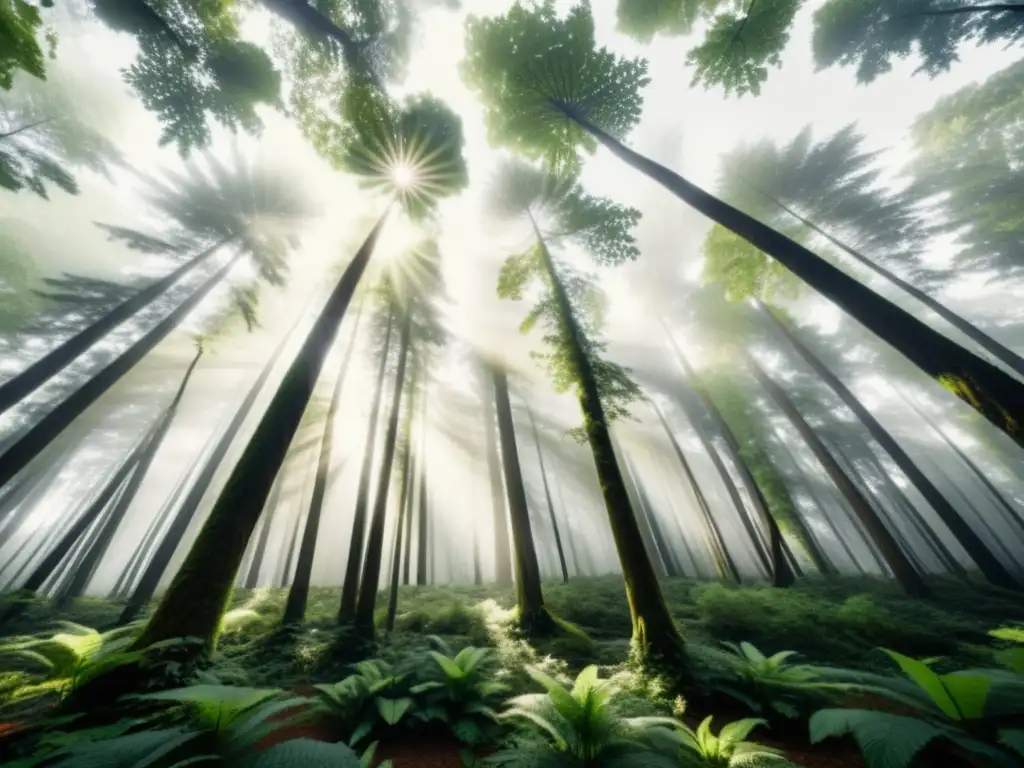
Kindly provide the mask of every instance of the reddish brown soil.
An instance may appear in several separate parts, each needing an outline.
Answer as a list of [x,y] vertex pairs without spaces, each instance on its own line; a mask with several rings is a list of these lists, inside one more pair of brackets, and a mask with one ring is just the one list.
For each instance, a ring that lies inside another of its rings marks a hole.
[[374,763],[375,768],[385,759],[393,760],[393,768],[464,768],[460,753],[461,745],[452,738],[436,738],[400,744],[382,744],[377,753]]

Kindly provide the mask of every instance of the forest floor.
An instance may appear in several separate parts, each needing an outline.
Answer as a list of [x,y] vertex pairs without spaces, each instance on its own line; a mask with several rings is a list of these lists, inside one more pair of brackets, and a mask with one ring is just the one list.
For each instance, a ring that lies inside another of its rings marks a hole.
[[[620,577],[608,576],[545,584],[545,599],[552,613],[578,627],[583,633],[529,642],[509,631],[513,592],[493,586],[401,587],[395,632],[378,631],[376,646],[342,657],[335,621],[340,589],[313,588],[303,629],[284,638],[275,631],[288,592],[283,589],[237,590],[211,673],[226,684],[302,690],[314,683],[340,681],[361,657],[397,658],[439,636],[453,648],[468,645],[493,648],[511,695],[538,689],[523,669],[528,663],[573,676],[589,663],[599,665],[601,675],[625,679],[631,624]],[[993,666],[991,628],[1024,621],[1024,605],[1012,594],[941,578],[932,582],[933,600],[907,599],[894,583],[871,578],[806,579],[786,590],[669,579],[662,584],[667,602],[690,644],[703,645],[747,641],[765,653],[796,651],[799,661],[888,674],[897,673],[891,660],[878,648],[890,648],[916,658],[932,658],[937,671]],[[811,746],[804,721],[796,726],[754,731],[753,740],[783,749],[794,763],[809,768],[850,768],[863,765],[855,746],[835,739]],[[8,636],[52,631],[58,619],[101,629],[112,626],[122,606],[114,601],[89,598],[77,601],[58,613],[43,601],[31,606],[13,625],[2,628]],[[382,744],[381,755],[395,758],[394,768],[461,766],[455,744],[443,741],[418,744]],[[638,680],[620,694],[623,710],[633,715],[681,713],[680,699],[664,696],[650,680]],[[752,712],[709,710],[686,706],[684,719],[694,725],[705,715],[714,713],[716,726]]]

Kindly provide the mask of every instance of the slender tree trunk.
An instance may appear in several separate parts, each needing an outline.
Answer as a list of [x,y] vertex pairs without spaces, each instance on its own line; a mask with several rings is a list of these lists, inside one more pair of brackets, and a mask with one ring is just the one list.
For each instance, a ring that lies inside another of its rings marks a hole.
[[526,408],[536,449],[546,502],[549,514],[562,576],[564,583],[568,583],[569,578],[567,565],[558,524],[556,517],[543,457],[543,453],[539,435],[531,408],[526,404]]
[[341,595],[338,617],[339,622],[350,622],[355,618],[359,589],[359,582],[362,566],[373,464],[376,454],[376,442],[379,429],[380,410],[385,382],[387,358],[389,353],[394,319],[393,309],[389,308],[388,323],[377,371],[375,390],[368,421],[363,460],[360,475],[347,564]]
[[[793,569],[778,557],[787,547],[781,529],[764,494],[742,454],[742,449],[734,433],[708,393],[701,384],[667,325],[662,318],[662,326],[686,379],[696,393],[702,405],[722,437],[745,486],[757,510],[769,531],[770,566],[774,587],[788,587],[793,583],[794,577]],[[794,524],[800,528],[799,540],[804,545],[816,567],[822,573],[828,573],[828,563],[821,554],[798,514],[794,514]]]
[[890,271],[870,260],[857,250],[852,248],[817,225],[804,217],[764,190],[757,188],[760,193],[789,215],[830,242],[859,263],[917,300],[1018,374],[1024,376],[1024,359],[976,326],[928,294]]
[[[419,471],[418,464],[421,458],[417,455],[414,463],[410,468],[409,490],[407,500],[406,524],[404,537],[401,581],[402,585],[409,585],[411,576],[412,534],[413,530],[415,483]],[[413,449],[410,444],[410,451]]]
[[350,340],[336,378],[324,423],[312,496],[299,550],[295,576],[291,585],[282,619],[283,625],[298,624],[303,621],[307,605],[314,558],[325,496],[332,463],[334,425],[340,401],[340,397],[353,351],[358,341],[358,331],[365,305],[365,298],[358,309]]
[[577,394],[587,435],[621,566],[631,616],[633,649],[642,657],[651,655],[673,665],[685,676],[686,656],[681,634],[667,607],[650,559],[645,549],[639,526],[612,443],[608,422],[600,399],[598,385],[590,359],[586,355],[582,331],[575,321],[570,300],[557,274],[551,255],[531,217],[533,226],[563,328],[569,341],[572,364],[577,377]]
[[[55,574],[61,564],[72,552],[83,537],[101,517],[103,512],[135,469],[144,453],[153,433],[147,432],[124,461],[119,466],[108,482],[103,485],[99,493],[79,516],[65,528],[49,552],[20,586],[21,590],[27,592],[37,592],[51,576]],[[28,604],[21,602],[16,602],[11,604],[0,618],[0,625],[8,622],[23,612]]]
[[[356,626],[372,636],[374,626],[374,616],[382,566],[385,530],[393,464],[400,420],[402,395],[406,387],[406,374],[412,330],[412,309],[407,307],[400,334],[397,366],[384,443],[375,503],[371,520],[354,620]],[[415,380],[415,372],[409,379]]]
[[837,305],[999,428],[1020,446],[1024,448],[1024,431],[1017,426],[1024,423],[1024,384],[943,335],[794,241],[692,184],[667,168],[633,151],[579,115],[572,107],[561,102],[553,102],[554,106],[595,138],[614,155],[661,185],[699,212],[746,240],[790,270],[819,293]]
[[98,531],[95,540],[85,550],[81,561],[59,598],[61,602],[82,595],[97,567],[107,553],[115,533],[122,522],[143,483],[156,456],[171,426],[192,375],[203,354],[203,347],[197,344],[197,351],[187,368],[176,394],[160,419],[155,423],[147,440],[147,447],[113,508]]
[[0,457],[0,486],[9,481],[93,403],[125,375],[177,326],[222,280],[241,257],[237,255],[210,277],[187,299],[122,353],[98,372],[20,436]]
[[661,575],[671,577],[679,577],[681,569],[676,558],[675,553],[669,544],[644,484],[639,479],[639,474],[636,470],[636,466],[630,458],[628,453],[620,448],[621,444],[615,443],[617,455],[624,457],[622,461],[627,479],[634,489],[637,501],[636,507],[640,512],[650,531],[655,552],[660,556],[660,562],[664,564],[664,571]]
[[815,433],[780,387],[763,371],[751,355],[743,351],[744,358],[751,372],[772,399],[780,408],[808,445],[832,481],[844,496],[896,578],[907,593],[915,597],[925,597],[929,593],[921,577],[874,509],[838,464]]
[[669,439],[676,457],[684,472],[687,482],[695,496],[706,533],[709,547],[720,577],[728,579],[737,583],[741,583],[741,576],[734,560],[728,550],[720,529],[687,458],[674,434],[665,420],[659,409],[654,408]]
[[508,518],[506,512],[506,494],[501,475],[502,471],[498,451],[495,428],[495,415],[492,406],[492,393],[485,388],[482,397],[484,413],[484,427],[493,520],[495,555],[496,582],[500,587],[512,584],[512,567],[508,528]]
[[646,552],[651,561],[656,577],[662,579],[669,575],[671,565],[668,552],[658,545],[657,537],[655,537],[650,516],[631,461],[627,452],[623,449],[620,441],[613,437],[613,446],[620,461],[620,465],[632,506],[637,516],[638,525]]
[[223,239],[192,258],[166,276],[156,281],[123,302],[103,316],[62,343],[24,370],[0,385],[0,413],[5,412],[58,373],[68,364],[82,354],[116,327],[153,302],[179,281],[207,261],[221,248],[233,240],[235,236]]
[[389,585],[389,598],[386,619],[386,631],[393,632],[397,609],[398,590],[401,574],[403,539],[403,531],[407,541],[410,530],[409,521],[411,514],[413,481],[410,475],[413,468],[412,462],[413,448],[413,421],[416,404],[415,389],[415,379],[410,385],[410,393],[407,400],[405,422],[403,429],[405,447],[401,471],[401,485],[399,503],[399,516],[396,527],[391,568],[391,577]]
[[243,588],[252,589],[257,587],[273,524],[280,506],[280,502],[285,483],[286,475],[285,471],[279,471],[261,514],[263,521],[246,575],[242,582]]
[[582,567],[575,545],[575,538],[569,523],[569,516],[565,510],[565,506],[561,489],[561,485],[556,476],[555,481],[555,492],[557,496],[557,508],[563,512],[564,524],[563,530],[565,531],[567,541],[573,563],[573,571],[577,576],[586,575]]
[[43,119],[37,120],[23,125],[8,132],[0,133],[0,140],[4,140],[15,136],[21,133],[51,122],[54,118],[48,117]]
[[[416,585],[423,586],[428,583],[428,519],[427,519],[429,504],[427,478],[427,457],[425,452],[421,451],[419,465],[418,523],[417,538],[417,554]],[[425,414],[420,414],[424,430],[426,429]],[[424,397],[424,405],[428,398]]]
[[298,325],[298,320],[281,340],[224,431],[211,454],[204,464],[202,472],[190,489],[153,555],[147,564],[138,583],[118,620],[119,625],[127,624],[134,620],[153,596],[169,564],[193,520],[223,461],[248,417],[256,401]]
[[236,573],[263,506],[308,404],[325,358],[368,262],[387,215],[385,211],[335,287],[283,379],[178,573],[134,647],[141,648],[166,639],[187,636],[202,638],[210,648],[215,645],[221,617],[229,601]]
[[542,632],[550,629],[552,621],[544,606],[539,565],[531,525],[526,495],[518,453],[508,389],[506,372],[494,366],[491,370],[494,393],[499,441],[512,530],[518,621],[525,630]]
[[1020,589],[1021,585],[1017,581],[947,499],[913,461],[897,441],[839,379],[796,335],[786,324],[782,322],[767,308],[759,304],[761,313],[780,334],[785,337],[798,354],[839,397],[861,422],[875,441],[884,449],[925,499],[978,567],[987,580],[994,584],[1009,589]]

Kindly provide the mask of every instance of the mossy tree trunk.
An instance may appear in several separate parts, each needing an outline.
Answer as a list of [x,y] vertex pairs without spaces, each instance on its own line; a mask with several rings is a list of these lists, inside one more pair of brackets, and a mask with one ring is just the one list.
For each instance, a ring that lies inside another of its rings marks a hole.
[[551,255],[531,217],[547,276],[565,333],[570,341],[572,363],[577,376],[576,393],[583,419],[585,433],[592,452],[604,502],[620,562],[631,618],[633,648],[638,657],[656,659],[663,663],[678,665],[680,673],[685,663],[685,649],[680,631],[669,612],[651,562],[644,545],[639,526],[613,446],[608,422],[600,399],[598,385],[591,363],[586,354],[581,330],[576,322],[570,301],[557,273]]
[[284,625],[301,623],[305,616],[320,524],[332,462],[334,427],[343,386],[351,359],[358,340],[358,332],[365,305],[365,298],[358,309],[350,340],[347,347],[336,378],[325,418],[313,490],[308,513],[300,544],[295,576],[290,587],[282,620]]
[[518,618],[521,627],[528,632],[542,632],[550,630],[553,623],[544,605],[539,564],[532,531],[527,500],[517,448],[506,374],[503,370],[496,366],[491,369],[497,419],[498,435],[507,494],[512,533]]
[[743,355],[750,371],[791,423],[810,448],[836,487],[842,494],[894,575],[908,595],[916,597],[926,597],[928,591],[919,573],[872,506],[838,464],[834,458],[782,389],[762,370],[753,357],[744,351]]
[[156,642],[184,636],[203,639],[209,649],[215,646],[221,618],[229,602],[238,568],[261,511],[309,402],[326,357],[369,260],[387,215],[385,211],[335,286],[294,360],[288,369],[185,560],[153,615],[132,647],[144,648]]
[[[374,616],[384,549],[384,538],[391,483],[391,478],[400,420],[402,394],[406,389],[406,374],[411,341],[412,321],[411,310],[407,310],[400,332],[397,367],[389,411],[377,486],[377,493],[370,526],[356,608],[353,618],[355,625],[360,631],[372,636],[374,628]],[[415,373],[409,377],[410,383],[415,381]]]
[[420,416],[421,430],[421,445],[419,467],[417,551],[416,585],[427,585],[428,579],[428,571],[427,562],[429,547],[428,526],[429,494],[428,496],[427,469],[426,433],[428,427],[427,416],[427,408],[428,398],[424,393],[422,409]]
[[376,452],[376,445],[381,405],[394,318],[393,309],[389,309],[388,323],[383,346],[378,364],[376,383],[367,426],[363,459],[361,468],[345,575],[341,593],[338,617],[339,622],[351,622],[355,616],[363,556],[367,514],[371,487],[371,475]]

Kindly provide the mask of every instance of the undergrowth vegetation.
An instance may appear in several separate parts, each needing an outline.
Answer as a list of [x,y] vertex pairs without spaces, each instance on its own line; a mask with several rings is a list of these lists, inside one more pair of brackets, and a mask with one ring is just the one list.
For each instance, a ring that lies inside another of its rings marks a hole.
[[[760,733],[785,743],[851,738],[861,746],[868,768],[902,768],[943,742],[967,765],[1015,766],[1023,735],[1014,718],[1024,717],[1024,608],[1004,592],[975,589],[954,581],[935,582],[943,601],[910,601],[885,582],[857,579],[807,580],[788,590],[666,580],[665,597],[686,635],[693,680],[686,691],[629,664],[630,618],[619,581],[612,576],[547,586],[546,602],[566,630],[551,638],[529,640],[517,633],[512,595],[490,587],[402,587],[395,630],[367,644],[336,625],[337,589],[313,589],[305,624],[281,627],[285,590],[239,591],[224,621],[219,650],[201,663],[186,663],[188,640],[172,641],[142,653],[128,649],[140,626],[114,627],[120,605],[86,598],[55,615],[44,601],[32,602],[0,641],[0,723],[21,724],[12,736],[0,730],[0,746],[38,761],[14,765],[177,766],[190,760],[242,765],[369,765],[377,744],[442,734],[463,744],[465,764],[694,766],[787,765],[786,754],[757,740]],[[151,762],[115,762],[114,755],[158,754]],[[339,749],[324,753],[302,728]]]

